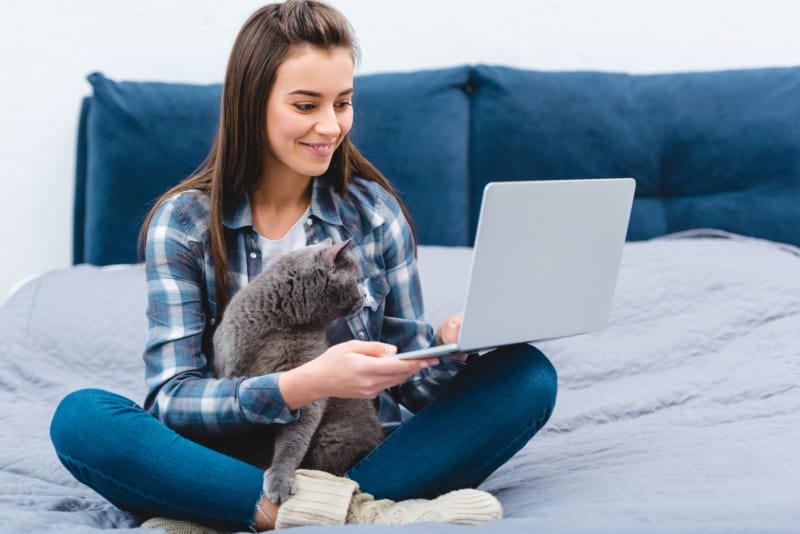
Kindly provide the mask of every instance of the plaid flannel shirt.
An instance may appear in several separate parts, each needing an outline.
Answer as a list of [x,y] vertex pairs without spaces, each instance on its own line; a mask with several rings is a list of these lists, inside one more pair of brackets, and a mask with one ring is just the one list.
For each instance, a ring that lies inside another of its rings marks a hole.
[[[146,253],[148,335],[144,354],[147,390],[145,409],[170,427],[189,437],[231,436],[253,430],[254,426],[287,423],[297,420],[301,412],[288,410],[278,388],[279,373],[247,378],[214,379],[212,336],[217,317],[213,266],[207,241],[210,208],[208,196],[198,191],[187,191],[165,201],[156,213],[147,232]],[[340,323],[339,342],[348,339],[378,340],[397,345],[400,350],[412,350],[432,345],[434,329],[423,320],[423,303],[410,228],[396,200],[376,183],[358,178],[352,179],[346,196],[339,195],[321,178],[315,178],[309,214],[304,226],[308,244],[330,237],[336,243],[352,237],[354,245],[347,249],[362,266],[362,286],[367,292],[363,308]],[[419,372],[404,383],[380,394],[378,415],[387,433],[431,401],[439,390],[464,364],[448,361]],[[225,214],[223,220],[231,277],[231,295],[261,272],[261,256],[248,199],[245,195],[232,212]]]

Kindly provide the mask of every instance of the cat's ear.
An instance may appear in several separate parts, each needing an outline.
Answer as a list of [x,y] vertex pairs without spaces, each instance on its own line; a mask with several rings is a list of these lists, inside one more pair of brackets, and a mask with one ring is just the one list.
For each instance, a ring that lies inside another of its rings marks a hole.
[[332,269],[335,267],[335,263],[337,258],[348,245],[352,243],[352,239],[347,239],[347,240],[333,245],[326,249],[322,252],[322,256],[326,266]]

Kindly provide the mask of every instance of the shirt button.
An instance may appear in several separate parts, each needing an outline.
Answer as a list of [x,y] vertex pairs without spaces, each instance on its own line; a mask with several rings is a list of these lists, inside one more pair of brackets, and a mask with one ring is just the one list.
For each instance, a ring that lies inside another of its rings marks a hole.
[[306,225],[310,225],[309,226],[313,224],[313,219],[309,217],[306,221]]
[[251,252],[250,254],[250,258],[255,259],[257,258],[257,253],[255,252]]
[[216,319],[212,317],[210,320],[210,323],[212,326],[215,325],[216,321]]
[[365,338],[365,333],[362,331],[361,330],[358,334],[358,338],[362,340],[366,339]]

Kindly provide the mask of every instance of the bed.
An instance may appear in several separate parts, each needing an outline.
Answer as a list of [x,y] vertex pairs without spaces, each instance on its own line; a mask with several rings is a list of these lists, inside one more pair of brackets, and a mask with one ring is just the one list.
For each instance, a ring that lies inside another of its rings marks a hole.
[[[688,194],[697,214],[706,209],[720,224],[692,221],[655,231],[649,214],[656,210],[644,175],[624,251],[610,323],[602,332],[537,344],[553,362],[559,374],[559,397],[551,421],[533,440],[480,487],[496,495],[504,507],[505,519],[470,529],[475,532],[800,532],[800,285],[800,121],[782,121],[789,132],[769,157],[783,157],[783,183],[770,190],[769,180],[759,175],[753,194],[741,188],[732,204],[708,193]],[[49,421],[60,398],[84,386],[108,389],[142,402],[145,393],[141,355],[146,331],[144,270],[135,255],[135,233],[146,205],[165,185],[196,165],[208,142],[213,113],[196,141],[179,135],[149,159],[121,141],[152,141],[145,132],[116,139],[103,126],[102,84],[110,84],[125,112],[153,132],[153,117],[166,121],[163,111],[151,112],[160,101],[176,107],[163,92],[177,89],[156,84],[122,84],[94,75],[94,93],[83,105],[76,186],[76,265],[37,276],[17,290],[0,309],[0,429],[0,533],[47,532],[86,534],[103,530],[138,530],[136,518],[114,507],[73,479],[57,460],[48,436]],[[436,230],[420,224],[419,264],[429,321],[435,324],[461,307],[471,254],[468,238],[453,234],[431,235]],[[371,91],[429,80],[473,98],[479,86],[452,82],[453,76],[485,77],[489,71],[466,67],[426,73],[405,73],[361,78],[365,107],[369,109]],[[131,165],[149,177],[159,153],[184,151],[185,145],[195,151],[166,175],[153,179],[134,195],[143,201],[130,205]],[[429,186],[391,171],[404,158],[393,156],[378,165],[390,176],[399,175],[403,195]],[[777,69],[767,85],[800,87],[798,69]],[[213,106],[219,87],[179,87],[205,96],[180,101]],[[698,74],[640,81],[695,88]],[[369,154],[395,130],[360,133]],[[455,532],[468,527],[423,524],[403,527],[408,532]],[[117,244],[107,228],[116,216],[131,229]],[[573,73],[535,74],[549,85],[560,75],[559,95],[566,79],[585,84]],[[389,527],[338,527],[341,531],[383,532]],[[502,69],[495,85],[483,81],[490,90],[510,82]],[[475,195],[453,200],[469,211]],[[97,159],[98,143],[110,144],[109,152]],[[470,217],[457,226],[468,237]],[[615,175],[618,169],[604,169],[591,175]],[[467,126],[471,136],[480,135],[473,121]],[[472,114],[481,108],[472,100],[466,103]],[[365,129],[382,121],[372,114]],[[432,98],[445,98],[449,93],[431,91]],[[715,117],[729,117],[718,108]],[[126,169],[114,174],[113,164]]]

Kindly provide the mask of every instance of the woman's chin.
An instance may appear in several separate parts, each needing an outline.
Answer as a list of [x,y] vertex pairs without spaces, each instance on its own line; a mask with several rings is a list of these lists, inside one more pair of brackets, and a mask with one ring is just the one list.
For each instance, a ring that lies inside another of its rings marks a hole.
[[296,169],[299,173],[305,176],[320,176],[326,173],[330,165],[330,161],[323,163],[319,163],[308,165],[298,166]]

